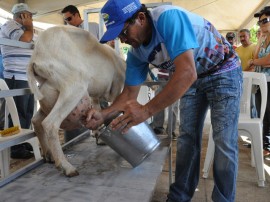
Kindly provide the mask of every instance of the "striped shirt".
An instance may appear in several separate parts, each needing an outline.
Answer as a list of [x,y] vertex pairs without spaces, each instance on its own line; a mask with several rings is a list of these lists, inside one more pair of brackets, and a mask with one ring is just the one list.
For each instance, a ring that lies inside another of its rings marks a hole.
[[[8,78],[9,79],[13,77],[14,76],[16,80],[27,80],[26,70],[30,60],[33,50],[31,49],[27,49],[16,47],[11,46],[1,45],[1,50],[3,62],[4,70],[3,75],[4,73],[4,78]],[[4,38],[19,41],[20,37],[24,34],[24,29],[22,25],[13,20],[8,20],[5,24],[1,26],[0,35],[1,38]]]

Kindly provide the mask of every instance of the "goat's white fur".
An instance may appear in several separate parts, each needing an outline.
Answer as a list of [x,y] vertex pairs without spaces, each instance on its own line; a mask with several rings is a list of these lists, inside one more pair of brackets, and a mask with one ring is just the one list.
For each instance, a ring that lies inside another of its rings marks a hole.
[[[61,168],[66,176],[74,176],[78,174],[75,168],[68,162],[63,153],[58,136],[58,131],[62,123],[65,119],[73,110],[83,97],[91,105],[98,107],[98,103],[99,99],[104,99],[110,102],[121,92],[124,82],[125,62],[115,51],[106,45],[101,44],[88,32],[81,29],[65,26],[61,26],[51,28],[41,33],[35,46],[27,72],[29,85],[36,98],[40,103],[40,108],[34,116],[32,120],[35,130],[40,142],[45,160],[55,162],[56,167]],[[74,127],[77,127],[75,122]],[[38,81],[39,87],[37,85]]]

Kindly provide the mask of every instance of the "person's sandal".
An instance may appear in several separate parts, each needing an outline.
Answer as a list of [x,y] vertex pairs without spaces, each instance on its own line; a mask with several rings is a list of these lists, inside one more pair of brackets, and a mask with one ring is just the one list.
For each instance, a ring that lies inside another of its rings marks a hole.
[[162,127],[156,127],[153,129],[156,134],[159,135],[164,133],[164,128]]

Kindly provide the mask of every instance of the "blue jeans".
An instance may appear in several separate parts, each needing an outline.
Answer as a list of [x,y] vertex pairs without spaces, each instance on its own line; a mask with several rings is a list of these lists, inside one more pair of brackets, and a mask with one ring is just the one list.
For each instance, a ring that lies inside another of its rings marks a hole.
[[237,174],[238,172],[238,124],[240,97],[242,93],[242,71],[240,66],[239,68],[217,75],[208,76],[197,80],[180,100],[180,135],[177,142],[175,181],[170,187],[170,192],[168,195],[168,202],[189,202],[193,196],[199,180],[200,170],[200,159],[202,134],[206,113],[209,106],[211,110],[211,120],[213,131],[213,137],[215,144],[215,150],[213,168],[213,172],[215,185],[212,194],[212,200],[215,202],[233,202],[235,198]]

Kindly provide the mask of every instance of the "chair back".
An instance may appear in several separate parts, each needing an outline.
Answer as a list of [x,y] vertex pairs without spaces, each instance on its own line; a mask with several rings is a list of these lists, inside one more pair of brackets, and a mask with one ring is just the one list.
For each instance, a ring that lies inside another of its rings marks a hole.
[[[7,114],[10,113],[14,127],[16,125],[20,127],[21,128],[20,122],[17,110],[17,108],[14,101],[13,97],[5,97],[6,103],[6,112],[9,112],[5,114],[9,115]],[[0,90],[9,90],[9,89],[6,83],[3,79],[0,79]],[[7,115],[5,118],[5,123],[7,123],[8,122]],[[8,127],[8,124],[5,124],[5,128]]]
[[251,118],[251,104],[252,88],[256,85],[260,88],[261,94],[261,104],[260,117],[259,119],[263,120],[264,114],[266,109],[267,95],[267,82],[266,75],[262,73],[254,72],[248,72],[244,71],[243,74],[243,93],[241,97],[240,104],[240,117],[243,118]]

